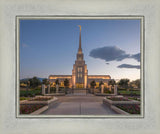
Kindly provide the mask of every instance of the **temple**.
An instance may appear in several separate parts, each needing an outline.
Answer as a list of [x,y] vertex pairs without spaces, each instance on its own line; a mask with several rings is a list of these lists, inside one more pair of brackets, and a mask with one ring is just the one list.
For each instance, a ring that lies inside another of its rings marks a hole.
[[52,84],[54,86],[55,86],[55,82],[58,78],[60,85],[60,87],[64,87],[64,80],[67,79],[69,80],[69,87],[72,88],[88,88],[90,87],[90,83],[94,80],[96,83],[96,87],[99,87],[99,83],[102,81],[107,88],[108,84],[108,81],[112,79],[111,78],[110,75],[88,75],[87,64],[86,66],[82,50],[81,37],[81,26],[79,25],[80,30],[79,37],[79,46],[75,63],[73,66],[72,75],[50,75],[48,79]]

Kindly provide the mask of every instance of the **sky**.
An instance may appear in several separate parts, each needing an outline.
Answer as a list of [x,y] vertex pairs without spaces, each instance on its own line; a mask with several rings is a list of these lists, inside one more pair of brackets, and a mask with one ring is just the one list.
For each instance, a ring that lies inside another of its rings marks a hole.
[[84,55],[84,59],[88,69],[88,75],[110,75],[114,79],[127,78],[131,80],[140,79],[140,20],[121,20],[20,20],[20,79],[26,78],[30,78],[36,76],[42,78],[48,78],[49,75],[72,75],[73,64],[75,63],[79,42],[79,29],[78,25],[81,25],[82,29],[81,33],[82,43],[82,50]]

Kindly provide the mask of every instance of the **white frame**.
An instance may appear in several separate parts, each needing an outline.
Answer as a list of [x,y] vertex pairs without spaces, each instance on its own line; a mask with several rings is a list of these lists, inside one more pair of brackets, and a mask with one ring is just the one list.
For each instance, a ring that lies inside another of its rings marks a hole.
[[[159,88],[160,86],[160,77],[159,73],[160,63],[159,57],[160,43],[159,37],[160,33],[160,19],[159,15],[160,11],[160,0],[154,0],[151,1],[147,0],[133,0],[135,1],[127,0],[101,0],[103,1],[97,0],[83,0],[79,1],[71,0],[44,0],[46,1],[38,0],[17,1],[5,0],[0,0],[0,60],[1,61],[0,70],[0,133],[5,134],[51,134],[76,134],[95,134],[99,133],[104,134],[108,133],[113,134],[142,134],[144,133],[159,134],[160,128],[160,109],[159,105],[160,97],[159,98],[160,92]],[[16,118],[15,107],[17,104],[15,99],[16,93],[15,94],[16,70],[16,61],[15,28],[15,19],[17,15],[32,15],[36,16],[40,15],[42,16],[51,15],[49,16],[58,15],[69,16],[78,15],[85,16],[83,15],[92,16],[106,16],[125,15],[134,16],[136,15],[145,16],[145,46],[144,63],[145,69],[144,73],[145,83],[145,114],[144,118],[74,118]]]

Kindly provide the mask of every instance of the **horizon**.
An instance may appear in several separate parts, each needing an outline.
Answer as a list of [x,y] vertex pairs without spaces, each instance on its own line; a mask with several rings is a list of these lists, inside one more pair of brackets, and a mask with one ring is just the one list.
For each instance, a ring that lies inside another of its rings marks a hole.
[[87,66],[88,71],[88,75],[110,75],[112,79],[118,79],[127,78],[131,80],[140,79],[140,20],[20,20],[20,79],[36,77],[44,78],[48,78],[49,75],[71,75],[72,73],[73,65],[76,59],[76,54],[78,50],[79,38],[79,29],[78,25],[82,25],[82,51],[84,55],[84,59]]

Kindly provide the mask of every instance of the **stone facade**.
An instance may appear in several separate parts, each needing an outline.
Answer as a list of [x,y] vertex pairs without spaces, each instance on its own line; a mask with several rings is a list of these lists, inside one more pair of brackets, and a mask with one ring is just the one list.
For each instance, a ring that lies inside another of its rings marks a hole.
[[94,80],[95,80],[96,84],[96,87],[99,87],[99,84],[102,80],[104,84],[104,86],[108,86],[108,81],[112,79],[111,78],[109,75],[88,75],[87,65],[85,63],[83,54],[81,44],[81,26],[78,27],[80,27],[79,42],[79,46],[77,55],[75,63],[73,66],[72,75],[50,75],[48,79],[49,79],[49,81],[55,85],[56,78],[57,79],[58,79],[60,83],[60,86],[64,86],[64,83],[63,83],[65,79],[68,79],[70,84],[70,88],[86,88],[90,87],[90,82]]

